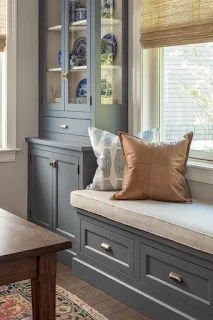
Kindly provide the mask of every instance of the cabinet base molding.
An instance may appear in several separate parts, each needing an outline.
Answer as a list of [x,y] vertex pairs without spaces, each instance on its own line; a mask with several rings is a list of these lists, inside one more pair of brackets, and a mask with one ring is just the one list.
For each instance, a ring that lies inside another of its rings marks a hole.
[[106,273],[99,269],[92,266],[77,258],[74,258],[72,262],[72,272],[79,277],[84,280],[109,294],[115,298],[120,300],[140,312],[150,317],[154,320],[195,320],[195,319],[166,304],[139,290],[129,285],[115,277],[111,276],[110,274]]
[[73,258],[77,257],[76,256],[76,253],[71,250],[64,250],[63,252],[59,252],[57,255],[57,260],[67,266],[71,268],[72,268],[72,264]]

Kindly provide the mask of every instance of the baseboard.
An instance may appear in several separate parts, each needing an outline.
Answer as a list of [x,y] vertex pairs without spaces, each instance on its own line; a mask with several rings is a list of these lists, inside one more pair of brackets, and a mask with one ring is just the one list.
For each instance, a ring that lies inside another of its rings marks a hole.
[[72,261],[75,256],[76,258],[76,253],[75,253],[71,250],[63,250],[65,251],[58,252],[57,256],[57,260],[62,263],[71,268],[72,268]]
[[92,266],[88,264],[77,258],[74,258],[72,262],[72,271],[73,273],[89,283],[102,290],[119,300],[147,316],[151,317],[154,320],[195,320],[195,319],[166,304],[139,290],[127,284]]

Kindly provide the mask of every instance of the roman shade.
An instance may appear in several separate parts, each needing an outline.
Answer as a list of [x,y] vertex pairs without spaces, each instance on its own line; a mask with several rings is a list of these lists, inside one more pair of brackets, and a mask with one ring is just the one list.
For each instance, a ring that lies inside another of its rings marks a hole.
[[141,3],[142,12],[141,43],[143,48],[150,48],[186,44],[208,42],[213,41],[213,0],[142,0]]
[[0,0],[0,52],[3,52],[5,48],[6,44],[7,22],[7,0]]

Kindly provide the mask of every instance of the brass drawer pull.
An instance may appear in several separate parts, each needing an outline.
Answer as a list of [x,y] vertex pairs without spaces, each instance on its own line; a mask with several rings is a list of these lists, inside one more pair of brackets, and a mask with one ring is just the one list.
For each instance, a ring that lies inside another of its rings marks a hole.
[[49,163],[50,166],[54,168],[56,168],[58,163],[56,160],[51,160]]
[[112,249],[111,245],[108,244],[103,242],[101,245],[101,249],[102,248],[106,251],[112,251]]
[[170,272],[169,277],[171,279],[175,281],[180,284],[181,282],[182,284],[183,280],[181,276],[173,272]]
[[61,124],[58,126],[62,129],[68,129],[69,128],[68,124]]

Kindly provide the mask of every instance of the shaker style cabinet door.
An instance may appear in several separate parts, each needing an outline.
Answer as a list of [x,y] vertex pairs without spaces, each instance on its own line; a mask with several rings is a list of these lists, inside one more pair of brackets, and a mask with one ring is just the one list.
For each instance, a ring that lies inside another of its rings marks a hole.
[[70,204],[70,192],[79,188],[79,168],[78,166],[79,158],[75,156],[61,154],[32,148],[30,153],[29,172],[29,219],[33,222],[56,232],[69,239],[73,242],[73,250],[75,246],[74,242],[76,230],[76,225],[75,210]]
[[53,197],[54,201],[53,206],[53,230],[63,236],[71,240],[72,242],[72,250],[74,250],[75,244],[75,235],[76,231],[75,212],[74,208],[70,204],[70,193],[78,188],[79,184],[78,182],[79,178],[78,171],[78,157],[67,155],[60,154],[56,154],[52,153],[51,156],[52,158],[57,160],[55,170],[53,170]]
[[40,38],[40,51],[39,55],[40,63],[40,99],[41,111],[45,113],[49,110],[54,111],[64,111],[64,85],[66,77],[65,73],[64,54],[64,4],[65,4],[64,0],[40,0],[39,5],[39,16]]
[[50,165],[50,153],[46,151],[32,149],[30,154],[29,171],[29,210],[28,208],[29,219],[33,222],[42,226],[52,231],[52,196],[53,196],[52,191],[52,169]]

